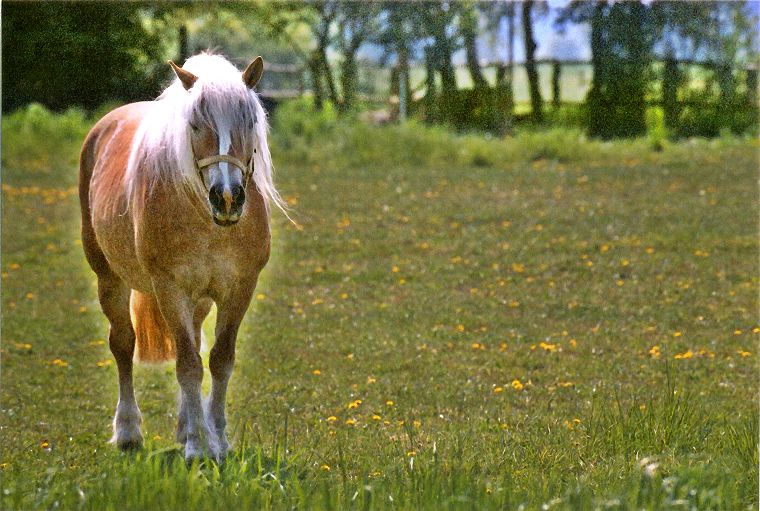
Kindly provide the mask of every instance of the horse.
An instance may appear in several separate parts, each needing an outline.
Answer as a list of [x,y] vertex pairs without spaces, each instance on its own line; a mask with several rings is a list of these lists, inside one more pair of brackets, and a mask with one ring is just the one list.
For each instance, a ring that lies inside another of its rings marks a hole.
[[[84,140],[80,158],[79,191],[82,219],[81,235],[85,256],[97,279],[99,301],[110,326],[109,345],[118,369],[118,401],[113,421],[113,443],[123,450],[142,448],[141,414],[135,398],[133,383],[133,359],[148,362],[176,361],[176,375],[180,390],[177,436],[188,462],[206,456],[222,461],[230,448],[226,433],[225,400],[234,362],[237,333],[262,270],[270,258],[270,216],[273,205],[285,211],[285,206],[274,185],[266,114],[254,89],[263,73],[263,58],[258,57],[242,72],[222,56],[203,53],[190,58],[180,67],[169,61],[176,77],[156,100],[128,104],[111,111],[96,123]],[[213,384],[207,400],[201,399],[203,364],[200,356],[201,326],[213,303],[218,307],[214,342],[208,362]]]

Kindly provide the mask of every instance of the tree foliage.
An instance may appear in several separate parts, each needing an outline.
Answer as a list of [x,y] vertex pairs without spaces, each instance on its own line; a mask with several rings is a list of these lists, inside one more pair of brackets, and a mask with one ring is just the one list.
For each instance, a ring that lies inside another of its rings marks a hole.
[[140,6],[136,4],[103,2],[85,3],[51,2],[30,3],[3,2],[2,20],[3,110],[9,111],[32,101],[40,102],[53,109],[60,109],[73,105],[93,109],[108,101],[126,101],[152,98],[158,92],[164,65],[160,58],[160,42],[157,36],[147,33],[140,21]]

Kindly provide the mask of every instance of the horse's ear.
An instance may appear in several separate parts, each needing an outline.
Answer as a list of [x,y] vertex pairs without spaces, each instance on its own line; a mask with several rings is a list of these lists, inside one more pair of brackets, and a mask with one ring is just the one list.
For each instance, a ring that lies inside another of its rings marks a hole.
[[242,74],[242,78],[244,82],[248,88],[252,89],[256,86],[260,79],[263,73],[264,67],[263,57],[259,56],[250,64]]
[[168,61],[168,62],[183,85],[186,90],[189,90],[194,84],[197,81],[198,77],[192,73],[178,66],[172,61]]

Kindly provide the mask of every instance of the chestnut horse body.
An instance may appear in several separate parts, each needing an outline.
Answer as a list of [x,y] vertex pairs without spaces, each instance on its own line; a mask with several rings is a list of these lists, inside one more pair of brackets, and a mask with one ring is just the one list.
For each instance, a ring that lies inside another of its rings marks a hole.
[[[94,126],[84,142],[80,165],[80,192],[83,247],[89,263],[97,276],[99,300],[110,323],[109,343],[119,371],[119,399],[113,423],[115,444],[124,449],[142,445],[140,412],[134,396],[132,370],[135,345],[141,361],[160,361],[175,358],[180,391],[177,437],[184,445],[187,460],[207,454],[221,460],[229,447],[225,433],[225,394],[233,366],[237,331],[250,302],[259,273],[268,260],[270,247],[269,204],[282,205],[272,182],[265,113],[253,89],[264,67],[259,57],[242,74],[221,57],[205,54],[190,58],[182,69],[173,65],[178,78],[156,101],[128,104],[109,113]],[[217,323],[209,363],[213,388],[204,409],[201,398],[202,363],[200,355],[201,326],[213,303],[217,304]]]

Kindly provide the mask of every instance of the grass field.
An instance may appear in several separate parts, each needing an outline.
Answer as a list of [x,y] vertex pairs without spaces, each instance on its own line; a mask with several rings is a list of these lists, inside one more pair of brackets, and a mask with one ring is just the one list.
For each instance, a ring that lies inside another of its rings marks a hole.
[[591,142],[574,132],[523,133],[507,141],[455,135],[415,125],[379,128],[304,118],[285,108],[273,134],[280,190],[291,205],[298,228],[276,214],[272,256],[241,334],[229,406],[234,452],[225,465],[186,466],[173,439],[177,390],[172,365],[137,367],[136,380],[147,447],[137,454],[121,454],[107,443],[117,395],[116,370],[106,344],[107,325],[97,302],[94,278],[85,263],[78,237],[75,158],[88,121],[73,113],[55,118],[34,109],[3,120],[2,359],[0,458],[0,508],[120,509],[756,509],[758,504],[758,346],[757,142],[750,140],[684,141],[654,153],[645,140],[608,143]]

